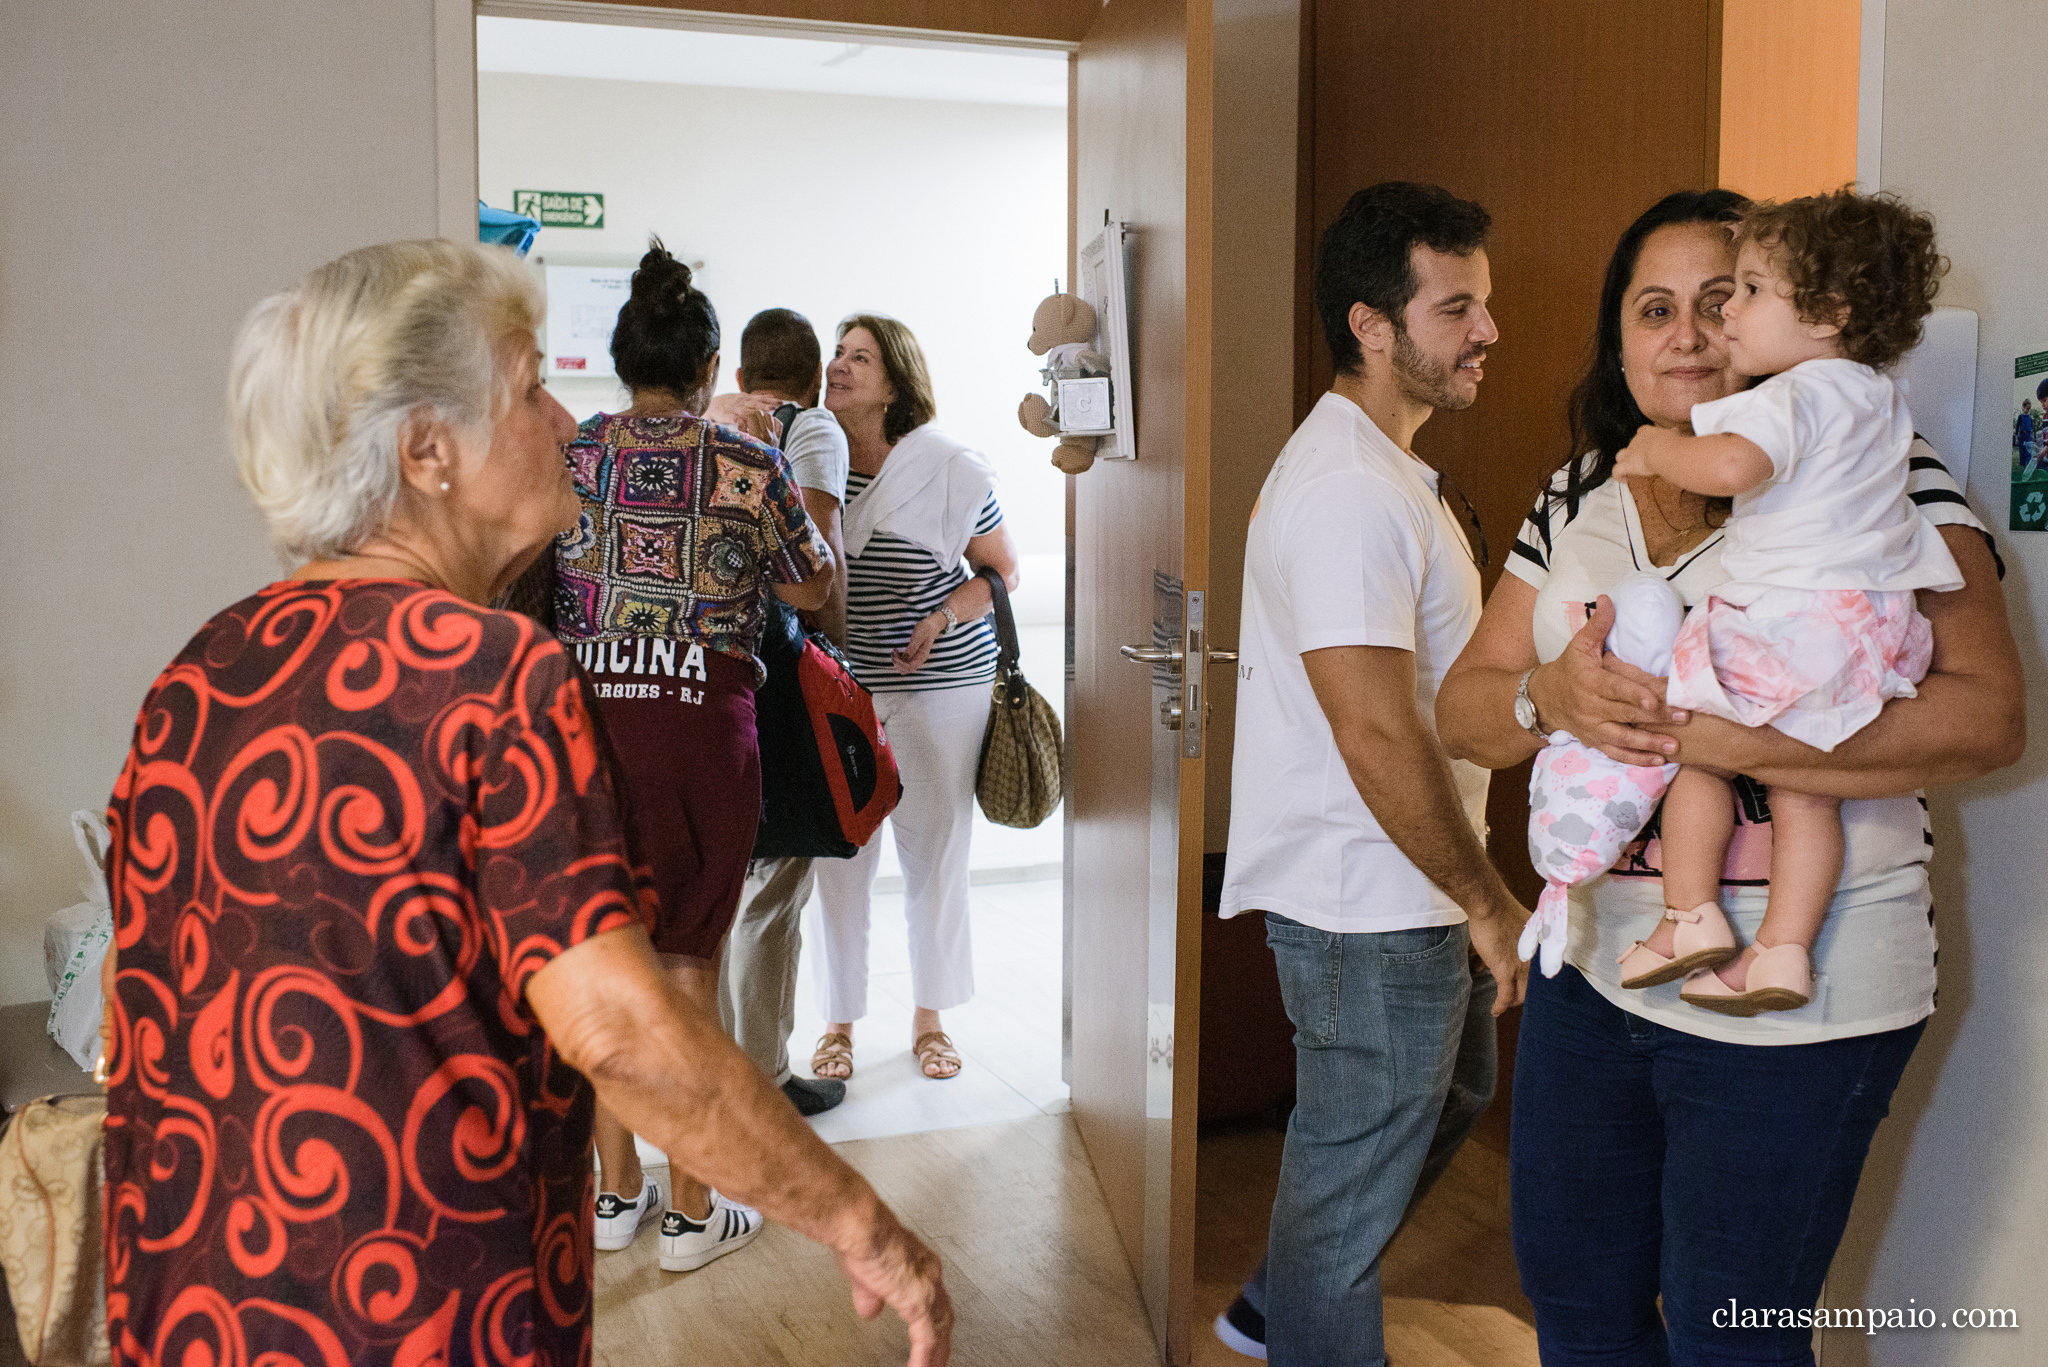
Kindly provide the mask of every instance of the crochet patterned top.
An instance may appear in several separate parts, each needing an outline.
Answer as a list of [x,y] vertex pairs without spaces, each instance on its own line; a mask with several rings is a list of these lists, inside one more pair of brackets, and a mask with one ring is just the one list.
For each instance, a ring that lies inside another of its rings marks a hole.
[[764,594],[771,583],[801,584],[829,566],[829,552],[813,530],[790,469],[781,453],[734,430],[688,414],[666,417],[598,414],[582,423],[566,454],[583,510],[578,524],[556,542],[555,629],[571,645],[643,635],[698,644],[750,663],[757,687],[766,672],[757,654],[765,619]]

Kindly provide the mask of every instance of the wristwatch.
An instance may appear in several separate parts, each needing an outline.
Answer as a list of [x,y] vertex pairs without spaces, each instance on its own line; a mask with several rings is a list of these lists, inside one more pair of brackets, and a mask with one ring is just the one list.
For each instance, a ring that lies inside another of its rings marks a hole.
[[1513,707],[1515,721],[1539,741],[1548,744],[1548,734],[1542,726],[1534,703],[1529,693],[1529,682],[1535,671],[1533,667],[1521,676],[1516,690]]
[[959,627],[959,618],[948,603],[942,602],[937,611],[946,619],[947,624],[941,635],[948,633]]

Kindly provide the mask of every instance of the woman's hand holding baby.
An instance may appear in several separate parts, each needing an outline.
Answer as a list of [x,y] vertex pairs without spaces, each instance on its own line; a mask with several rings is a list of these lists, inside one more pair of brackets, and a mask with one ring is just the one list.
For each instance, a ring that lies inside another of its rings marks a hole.
[[1566,730],[1583,743],[1622,763],[1649,767],[1669,762],[1679,746],[1675,739],[1642,728],[1685,723],[1690,714],[1664,705],[1665,682],[1606,652],[1604,644],[1616,618],[1612,602],[1603,594],[1595,611],[1557,659],[1536,669],[1529,681],[1529,693],[1542,725],[1550,731]]

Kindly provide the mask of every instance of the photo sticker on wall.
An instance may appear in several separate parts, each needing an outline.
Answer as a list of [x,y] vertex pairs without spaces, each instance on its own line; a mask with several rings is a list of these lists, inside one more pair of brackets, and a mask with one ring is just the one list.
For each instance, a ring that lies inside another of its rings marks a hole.
[[2032,531],[2048,530],[2048,347],[2016,357],[2011,424],[2011,488],[2009,530]]
[[555,227],[601,229],[604,225],[604,197],[601,193],[514,189],[514,212],[538,220],[544,228]]

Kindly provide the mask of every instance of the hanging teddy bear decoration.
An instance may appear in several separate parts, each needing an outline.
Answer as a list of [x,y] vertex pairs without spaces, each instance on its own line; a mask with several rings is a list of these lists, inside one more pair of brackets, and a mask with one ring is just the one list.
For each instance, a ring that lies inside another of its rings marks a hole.
[[[1098,329],[1096,310],[1084,299],[1060,292],[1055,281],[1055,291],[1037,306],[1027,347],[1033,354],[1046,358],[1040,375],[1049,395],[1027,394],[1017,410],[1020,424],[1035,436],[1063,438],[1051,458],[1052,465],[1069,475],[1085,472],[1095,460],[1099,433],[1109,430],[1109,358],[1092,348]],[[1062,381],[1099,380],[1093,385],[1065,387],[1065,405],[1070,410],[1062,420]]]

